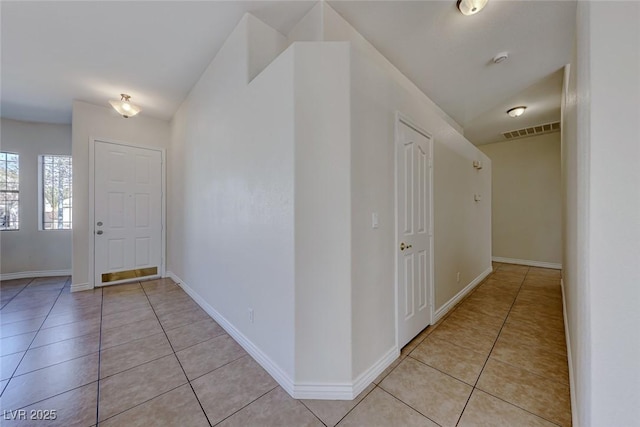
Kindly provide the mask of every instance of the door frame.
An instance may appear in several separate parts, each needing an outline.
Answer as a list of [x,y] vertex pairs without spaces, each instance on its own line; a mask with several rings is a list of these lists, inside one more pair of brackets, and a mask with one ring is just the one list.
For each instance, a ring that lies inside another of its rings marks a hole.
[[[96,288],[95,277],[95,241],[96,237],[95,230],[95,146],[96,142],[101,142],[130,147],[155,151],[160,152],[161,156],[161,259],[159,277],[165,277],[166,273],[166,177],[166,150],[163,148],[137,144],[133,144],[108,138],[103,138],[89,137],[89,213],[88,218],[89,224],[88,228],[89,250],[88,256],[89,260],[88,278],[88,282],[91,289]],[[115,282],[114,285],[121,282]]]
[[414,122],[412,119],[399,111],[396,110],[394,124],[394,215],[395,219],[394,224],[394,268],[395,275],[394,279],[395,287],[394,301],[395,319],[395,344],[399,352],[399,318],[400,312],[398,308],[399,296],[399,284],[398,280],[399,274],[398,256],[397,252],[400,242],[398,231],[398,185],[399,181],[398,154],[398,145],[400,142],[400,126],[403,124],[409,127],[428,138],[429,166],[429,170],[428,174],[429,184],[427,188],[429,192],[429,229],[428,236],[429,240],[428,244],[430,253],[429,260],[428,292],[429,296],[429,325],[433,325],[434,315],[434,300],[435,296],[434,283],[434,211],[433,202],[434,198],[433,189],[433,169],[434,165],[433,156],[433,147],[434,143],[432,135]]

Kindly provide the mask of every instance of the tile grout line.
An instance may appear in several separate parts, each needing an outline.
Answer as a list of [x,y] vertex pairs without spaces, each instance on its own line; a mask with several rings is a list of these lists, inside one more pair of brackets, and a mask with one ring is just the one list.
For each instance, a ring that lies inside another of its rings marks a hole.
[[[294,399],[303,405],[306,409],[308,411],[323,425],[326,427],[327,427],[327,423],[324,422],[319,416],[315,414],[315,412],[308,407],[303,401],[303,399]],[[337,426],[341,420],[341,419],[336,423],[335,422],[334,426]],[[358,404],[360,403],[359,401]]]
[[513,364],[499,359],[494,359],[497,361],[503,364],[516,368],[523,370],[530,374],[545,380],[553,382],[562,385],[566,386],[570,386],[570,384],[566,382],[558,381],[558,380],[541,374],[530,370],[524,367],[516,365]]
[[[507,404],[515,407],[536,417],[544,420],[556,426],[561,427],[563,427],[561,425],[554,421],[548,419],[539,414],[534,413],[520,406],[506,400],[502,398],[484,390],[477,388],[477,390],[488,395],[501,401]],[[476,388],[474,388],[475,392]]]
[[100,351],[95,351],[90,353],[75,357],[59,362],[55,363],[35,369],[18,375],[14,375],[13,378],[17,378],[36,372],[55,366],[56,366],[72,361],[76,360],[93,355],[98,353]]
[[[97,405],[99,405],[99,383],[100,377],[99,366],[98,368],[98,380],[94,381],[87,384],[83,384],[76,387],[70,388],[72,389],[62,391],[46,397],[42,399],[26,404],[18,409],[22,409],[27,407],[44,401],[54,397],[59,396],[70,391],[76,390],[83,387],[91,384],[95,382],[98,388],[97,393]],[[36,369],[27,373],[15,377],[18,377],[34,372],[44,369],[67,362],[85,357],[102,351],[101,346],[101,336],[99,337],[99,350],[82,356],[75,357],[71,359],[60,362],[44,367]],[[170,354],[165,355],[146,362],[142,364],[129,368],[117,373],[118,374],[138,367],[147,364],[165,357],[169,356]],[[160,394],[159,396],[174,390],[179,387],[183,386],[188,383],[184,383],[166,392]],[[133,406],[136,407],[149,401],[153,399],[152,398]],[[111,418],[122,413],[127,411],[123,411],[113,415],[108,418]],[[101,299],[101,307],[102,305],[104,292],[102,292]],[[101,379],[108,378],[117,374],[113,374],[103,378]],[[114,348],[118,346],[114,346],[109,348]],[[52,306],[52,308],[55,304],[56,300]],[[76,323],[75,321],[70,323]],[[40,331],[36,331],[36,334]],[[143,337],[142,340],[147,337]],[[65,290],[63,288],[61,291]],[[102,287],[101,291],[104,289]],[[60,342],[65,340],[61,340]],[[133,409],[132,408],[126,410]],[[101,320],[102,322],[102,315]],[[100,359],[100,353],[99,357]],[[95,409],[98,410],[98,408]],[[137,340],[132,340],[135,341]],[[40,347],[35,347],[38,348]],[[227,364],[223,365],[224,366]],[[100,333],[101,334],[101,330]]]
[[[528,266],[526,271],[518,287],[518,291],[515,295],[508,312],[507,313],[490,350],[474,384],[473,384],[471,393],[467,399],[458,419],[456,423],[456,427],[459,424],[473,394],[477,387],[480,378],[489,360],[506,322],[518,296],[521,290],[529,270]],[[491,276],[493,276],[493,272]]]
[[[400,353],[400,362],[390,371],[380,379],[377,384],[372,382],[377,387],[379,387],[383,380],[389,376],[400,364],[403,360],[410,356],[410,354],[436,330],[438,326],[444,322],[455,310],[467,297],[460,301],[448,312],[440,319],[433,325],[429,325],[420,332],[416,337],[423,333],[423,332],[429,328],[432,330],[422,338],[419,343],[417,343],[413,349],[403,356]],[[408,346],[411,342],[407,344]]]
[[[98,352],[94,352],[81,356],[77,357],[50,365],[30,371],[26,373],[18,375],[13,375],[7,382],[7,386],[12,378],[17,378],[35,372],[54,366],[73,360],[85,357]],[[59,392],[52,395],[44,398],[24,405],[16,409],[22,409],[49,399],[60,395],[65,393],[85,386],[92,383],[84,384],[79,386],[71,388],[71,389]],[[38,333],[42,329],[40,329],[35,332],[34,340]],[[60,294],[52,306],[53,307],[57,301],[57,300],[61,294]],[[4,392],[4,388],[0,394],[1,396]],[[26,351],[30,350],[30,348],[24,351],[26,356]],[[61,291],[61,293],[64,289],[64,286]],[[31,331],[27,333],[32,333]],[[20,364],[23,361],[21,360]],[[47,317],[49,316],[44,316]],[[43,323],[44,325],[44,320]],[[38,348],[40,347],[35,347]],[[6,385],[5,388],[6,390]]]
[[[335,425],[339,425],[350,413],[366,399],[366,397],[370,395],[375,389],[380,387],[376,384],[371,383],[375,386],[366,394],[366,395],[362,397],[359,402],[355,405],[341,418],[338,421]],[[298,400],[308,409],[315,415],[315,414],[311,409],[306,406],[302,400],[302,399]],[[322,423],[326,426],[324,422]],[[316,418],[318,418],[317,415]]]
[[358,406],[364,401],[366,397],[370,395],[376,388],[379,388],[378,384],[374,384],[374,386],[369,393],[366,394],[361,400],[342,417],[336,424],[337,426],[343,420]]
[[[18,368],[30,346],[33,341],[37,335],[38,331],[39,333],[40,327],[36,332],[33,338],[27,347],[24,354],[20,361],[17,365],[9,379],[4,386],[0,391],[0,396],[2,396],[3,395],[5,390],[10,383],[12,378],[13,378],[13,374]],[[3,309],[11,302],[30,284],[35,280],[35,278],[31,278],[19,292],[10,299],[7,303],[2,306],[2,310]],[[46,316],[43,322],[46,321]],[[6,337],[4,338],[8,338],[10,337]],[[30,333],[32,332],[27,332]],[[20,335],[22,334],[17,334]]]
[[439,372],[463,384],[471,387],[474,388],[474,385],[468,383],[459,378],[456,377],[449,373],[445,372],[440,369],[422,361],[418,359],[413,356],[408,355],[407,357],[409,357],[413,360],[421,364],[438,371]]
[[100,396],[100,386],[101,374],[100,370],[101,366],[102,340],[102,325],[103,319],[104,297],[104,288],[100,287],[101,298],[100,311],[100,324],[98,342],[98,359],[97,376],[96,407],[96,419],[95,417],[96,426],[99,425],[100,419],[99,420]]
[[[477,390],[495,398],[507,404],[518,408],[536,417],[544,420],[559,427],[562,427],[554,421],[548,419],[539,414],[534,413],[529,410],[518,405],[512,402],[506,400],[489,392],[476,387],[478,381],[491,354],[493,347],[492,348],[475,383],[473,386],[472,395],[475,390]],[[523,279],[519,287],[518,291],[511,306],[515,305],[515,301],[526,279],[527,273]],[[494,346],[497,341],[504,326],[511,310],[510,309],[501,328],[495,341]],[[471,396],[470,395],[457,423],[459,424],[465,409]],[[549,379],[538,374],[532,373],[542,378]],[[504,362],[500,361],[503,363],[516,367],[517,366]],[[527,370],[523,368],[517,367],[524,370]],[[531,373],[531,371],[526,371]]]
[[97,424],[92,426],[96,427],[101,423],[103,423],[128,411],[143,405],[158,397],[163,396],[184,386],[188,384],[186,383],[177,386],[161,393],[154,397],[146,400],[142,402],[138,403],[131,407],[123,411],[114,414],[102,420]]
[[174,356],[184,375],[191,390],[207,421],[210,426],[212,426],[212,424],[197,394],[194,389],[188,376],[178,357],[164,328],[154,308],[144,287],[141,282],[139,282],[143,292],[146,297],[159,324],[172,351]]
[[[99,354],[99,359],[100,361],[100,356],[101,350],[102,352],[101,343],[101,339],[102,325],[100,325],[99,340],[99,350],[88,354],[76,357],[57,363],[45,367],[39,368],[34,370],[20,375],[15,377],[18,377],[34,372],[44,369],[67,362],[89,356],[90,355],[97,353]],[[78,387],[74,387],[68,390],[65,390],[60,392],[36,401],[26,404],[20,408],[17,409],[20,409],[33,405],[49,399],[63,394],[73,390],[76,390],[85,386],[93,383],[92,381],[91,383],[79,385]],[[189,381],[187,377],[187,383],[182,384],[166,392],[162,393],[159,395],[147,400],[136,405],[134,407],[136,407],[149,401],[159,396],[167,393],[174,390],[182,386],[190,382]],[[161,358],[169,356],[171,354],[167,354],[167,355],[162,356],[146,362],[142,364],[133,367],[120,372],[118,372],[118,374],[122,372],[127,372],[126,371],[143,365],[161,359]],[[99,405],[99,388],[100,374],[99,363],[98,368],[98,379],[93,382],[97,383],[98,390],[97,391],[97,405]],[[64,290],[64,286],[60,292],[60,293],[52,305],[51,309],[49,310],[52,310],[56,303],[58,299]],[[104,299],[104,292],[102,292],[103,288],[101,290],[102,295],[101,296],[101,312]],[[234,361],[240,359],[238,358],[223,365],[219,367],[219,368],[233,362]],[[127,411],[123,411],[121,412],[113,415],[108,418],[111,418],[122,413]],[[34,340],[37,335],[40,330],[40,329],[36,331],[35,330]],[[48,315],[46,316],[42,316],[46,318],[45,319],[42,324],[47,321]],[[100,318],[101,324],[102,322],[102,312]],[[112,377],[110,376],[117,375],[115,374],[114,374],[104,378]],[[57,342],[67,341],[65,340],[61,340]],[[174,352],[172,347],[173,354],[175,355],[175,350]],[[140,339],[144,339],[148,337],[142,337],[144,338],[140,338]],[[114,348],[118,346],[112,346],[114,347],[110,347],[110,348]],[[244,355],[239,358],[244,357],[248,355]],[[96,411],[97,412],[98,412],[98,408],[97,406]],[[86,334],[82,336],[85,336],[90,334]],[[194,391],[194,393],[195,394],[197,399],[197,396]],[[133,407],[128,409],[127,410],[134,408]],[[96,417],[98,417],[98,413],[97,413]],[[209,339],[216,338],[214,337],[213,337]],[[213,372],[214,371],[210,371],[210,372],[207,373]],[[203,376],[207,374],[205,374],[201,375]],[[75,322],[70,322],[73,323],[77,323]],[[156,315],[156,319],[158,319]],[[39,348],[41,347],[37,347],[35,348]],[[201,376],[197,377],[200,378]],[[7,385],[9,382],[8,380]],[[155,315],[155,310],[154,313]],[[198,322],[193,322],[196,323]],[[185,326],[187,325],[182,325]],[[181,327],[183,326],[178,326]],[[33,332],[28,332],[31,333]],[[73,337],[76,338],[78,337]],[[137,340],[132,340],[135,341]],[[209,340],[204,340],[207,341]],[[126,344],[128,343],[123,343]],[[196,379],[198,378],[193,378]],[[206,417],[206,412],[205,415]]]
[[[52,395],[30,403],[15,409],[23,409],[28,407],[42,402],[55,397],[59,396],[68,392],[73,391],[92,384],[97,382],[97,379],[96,381],[88,382],[90,383],[80,385],[72,388]],[[91,426],[95,427],[95,424],[91,424]]]
[[[244,357],[250,357],[250,354],[245,354],[214,369],[204,374],[192,379],[189,379],[182,365],[164,328],[149,299],[149,303],[152,305],[152,309],[158,320],[176,359],[184,374],[190,387],[210,426],[214,426],[213,425],[202,405],[198,396],[193,387],[192,382],[198,379],[234,362]],[[255,399],[240,408],[218,422],[215,424],[217,425],[250,405],[267,394],[276,389],[279,385],[277,383],[276,385]],[[203,341],[205,342],[225,334],[224,333]],[[143,285],[141,285],[143,291],[147,297],[148,300],[149,298]],[[189,348],[202,343],[195,344],[186,348]],[[188,325],[190,325],[199,322],[193,322]],[[177,329],[176,327],[171,329]]]
[[[556,423],[530,411],[515,404],[507,401],[484,390],[478,388],[473,385],[466,382],[448,373],[443,371],[438,368],[420,360],[410,354],[405,357],[405,359],[409,357],[415,361],[436,370],[441,373],[468,386],[472,387],[472,392],[478,390],[511,405],[519,408],[535,416],[546,420],[552,423],[557,425]],[[550,379],[540,375],[529,371],[527,371],[544,379]],[[475,351],[467,348],[460,347],[468,351]],[[511,366],[518,367],[505,362],[500,362],[507,364]],[[467,403],[470,398],[470,396],[467,400]],[[563,383],[559,384],[568,385]],[[461,416],[464,411],[463,409]],[[479,377],[481,373],[477,376]],[[466,403],[465,406],[466,409]]]
[[18,293],[17,293],[12,297],[0,308],[0,310],[3,309],[10,303],[25,289],[37,278],[30,278],[29,282],[28,282],[22,287]]
[[[147,302],[151,305],[155,318],[159,323],[164,334],[170,346],[172,353],[177,360],[185,376],[187,382],[157,395],[121,412],[110,416],[101,422],[121,414],[129,410],[144,404],[160,396],[162,396],[183,386],[188,383],[206,418],[209,425],[212,425],[201,403],[199,398],[192,385],[192,382],[212,372],[238,360],[248,355],[244,355],[212,370],[196,378],[190,380],[187,376],[183,366],[177,356],[177,353],[173,345],[169,339],[167,332],[170,329],[165,329],[159,319],[158,314],[155,309],[147,292],[141,284],[141,282],[137,282],[141,287],[143,293],[147,299]],[[501,398],[483,390],[477,387],[480,378],[488,362],[500,336],[515,305],[517,298],[521,291],[528,275],[529,270],[528,269],[518,287],[518,291],[515,295],[508,312],[504,319],[487,357],[473,386],[471,384],[472,391],[468,398],[456,424],[459,424],[470,400],[471,396],[476,389],[510,405],[512,405],[523,410],[528,413],[541,419],[548,421],[557,426],[556,422],[549,420],[542,416],[529,411],[513,403],[507,401]],[[343,415],[338,422],[339,423],[352,412],[355,408],[359,406],[375,388],[380,388],[380,390],[390,395],[395,399],[417,412],[424,417],[430,420],[430,418],[398,398],[386,390],[380,385],[385,378],[394,371],[397,366],[383,378],[382,377],[378,384],[374,384],[373,388],[356,404]],[[101,288],[101,303],[99,341],[98,350],[99,354],[97,387],[98,387],[97,397],[96,418],[99,419],[99,387],[101,378],[100,377],[100,361],[101,353],[103,350],[101,339],[102,335],[102,325],[104,314],[104,290]],[[42,346],[31,348],[35,339],[41,330],[45,322],[51,317],[51,313],[65,289],[66,289],[66,283],[58,294],[41,325],[35,333],[34,337],[25,352],[25,356],[27,351],[42,347]],[[413,351],[425,341],[431,333],[428,333],[421,338],[418,343],[416,341],[413,347],[401,360],[410,357],[415,361],[420,362],[420,363],[431,367],[430,365],[419,360],[412,356]],[[269,393],[275,390],[279,386],[277,385],[242,407],[218,422],[216,424],[220,423],[246,408]],[[51,398],[85,386],[93,383],[85,384],[56,394],[24,406],[26,407]],[[326,425],[309,407],[302,402],[302,399],[295,399],[301,403],[302,403],[303,407],[312,413],[312,415],[322,423]],[[225,334],[221,332],[221,334],[190,346],[180,350],[181,351]],[[459,379],[436,368],[433,368],[444,374],[465,384],[470,385]],[[27,288],[34,279],[23,287],[13,298],[14,298],[21,294],[23,290]],[[447,319],[455,310],[461,304],[456,304],[456,308],[442,318],[443,321]],[[6,386],[15,377],[15,373],[22,361],[22,358],[18,365],[14,371],[14,375],[11,376],[10,381],[7,381]],[[199,322],[192,322],[187,324],[172,328],[170,330],[176,329],[193,324],[197,323]],[[51,343],[52,344],[73,339],[79,337],[73,337]],[[161,358],[169,356],[168,354],[142,364],[150,363]],[[436,330],[438,326],[431,326],[432,332]],[[542,378],[547,378],[543,376],[532,372],[534,374]],[[76,359],[88,356],[86,355],[73,358]],[[188,311],[186,310],[177,310],[176,313],[182,311]],[[207,319],[198,321],[201,322],[207,321]],[[91,335],[89,333],[81,336]],[[63,363],[69,361],[67,360],[59,363]],[[130,368],[133,369],[141,365]],[[38,370],[30,371],[31,373]],[[48,368],[47,367],[41,368],[40,369]],[[138,339],[144,339],[145,337]],[[51,344],[45,344],[46,346]],[[113,348],[118,346],[113,346]],[[424,329],[430,328],[428,327]]]
[[[488,361],[500,335],[505,325],[520,292],[525,282],[529,272],[529,268],[528,268],[518,289],[518,291],[501,327],[497,337],[481,371],[473,387],[472,394],[476,389],[508,404],[516,407],[526,412],[551,423],[557,426],[560,426],[554,421],[550,420],[543,416],[532,412],[512,402],[507,401],[503,399],[477,387],[477,384]],[[518,366],[517,367],[542,378],[550,379],[541,375],[540,375]],[[471,395],[470,395],[464,408],[456,425],[458,425],[466,408]],[[515,366],[505,362],[499,361],[510,366]]]
[[[40,326],[37,330],[36,333],[30,342],[29,345],[20,359],[20,360],[14,369],[6,385],[5,386],[5,390],[12,381],[14,377],[19,377],[15,375],[18,369],[26,356],[42,327],[42,326],[47,319],[53,308],[60,297],[65,288],[67,283],[71,279],[67,279],[52,304],[47,314],[44,318]],[[36,279],[32,279],[31,282],[20,291],[20,293],[29,285]],[[3,388],[2,395],[4,392]]]
[[[189,382],[195,381],[211,373],[220,369],[245,357],[252,357],[248,354],[244,354],[244,355],[225,363],[214,369],[196,377],[190,380],[187,378]],[[177,359],[177,354],[176,357]]]
[[214,425],[218,425],[235,415],[237,413],[241,411],[249,406],[266,395],[270,393],[274,390],[280,386],[276,382],[276,385],[250,402],[240,408],[222,419]]
[[[68,338],[61,339],[56,341],[45,344],[34,346],[36,347],[30,347],[29,350],[32,350],[52,345],[75,339],[86,337],[86,336],[100,333],[100,331],[95,331],[97,332],[91,332],[76,336]],[[41,330],[37,332],[44,331],[47,329],[41,329]],[[67,360],[71,360],[73,359],[69,359]]]
[[438,425],[438,427],[442,425],[438,423],[424,414],[420,411],[412,406],[408,403],[399,398],[389,391],[380,385],[376,386],[395,399],[411,409],[427,419],[432,422]]
[[[541,374],[537,372],[532,371],[521,366],[514,365],[508,362],[497,359],[496,360],[507,365],[521,369],[529,373],[544,379],[565,385],[569,385],[569,384]],[[528,278],[529,274],[529,269],[524,277],[522,282],[520,286],[510,309],[500,330],[499,335],[506,324],[506,323],[518,296]],[[559,353],[552,350],[545,350],[551,353],[561,355],[566,357],[566,353],[564,354]],[[536,277],[535,275],[532,277]]]

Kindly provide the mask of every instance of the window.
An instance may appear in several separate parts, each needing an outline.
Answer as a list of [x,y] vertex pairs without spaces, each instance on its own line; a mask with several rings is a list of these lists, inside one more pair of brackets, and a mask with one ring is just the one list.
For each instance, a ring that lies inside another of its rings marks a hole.
[[0,152],[0,230],[19,230],[19,155],[14,153]]
[[40,180],[41,184],[40,199],[39,203],[41,216],[41,230],[66,229],[72,229],[72,161],[71,156],[57,155],[42,155],[40,158]]

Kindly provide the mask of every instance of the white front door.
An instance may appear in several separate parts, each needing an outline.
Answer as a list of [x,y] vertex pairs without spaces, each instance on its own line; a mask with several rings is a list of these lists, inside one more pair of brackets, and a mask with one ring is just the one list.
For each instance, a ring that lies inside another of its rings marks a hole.
[[94,155],[94,224],[92,224],[94,234],[94,274],[96,286],[126,282],[162,275],[162,152],[158,150],[140,148],[95,140]]
[[400,349],[431,323],[432,301],[432,274],[431,187],[431,165],[432,141],[430,137],[411,126],[403,120],[398,119],[398,133],[396,162],[397,220],[397,240],[398,308],[398,342]]

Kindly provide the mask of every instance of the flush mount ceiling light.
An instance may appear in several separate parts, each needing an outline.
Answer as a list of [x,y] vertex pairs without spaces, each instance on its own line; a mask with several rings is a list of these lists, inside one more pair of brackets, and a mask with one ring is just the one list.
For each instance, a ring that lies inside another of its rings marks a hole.
[[477,13],[483,9],[487,5],[488,0],[457,0],[457,6],[461,13],[465,15],[473,15]]
[[510,117],[515,118],[520,116],[523,115],[527,107],[525,106],[517,106],[519,107],[515,107],[508,110],[507,113]]
[[499,64],[499,63],[503,62],[508,59],[509,55],[509,53],[507,52],[501,52],[497,54],[496,54],[492,60],[495,64]]
[[126,94],[121,94],[121,100],[110,100],[109,102],[115,110],[125,118],[132,117],[136,115],[141,111],[139,107],[131,103],[130,100],[131,96]]

